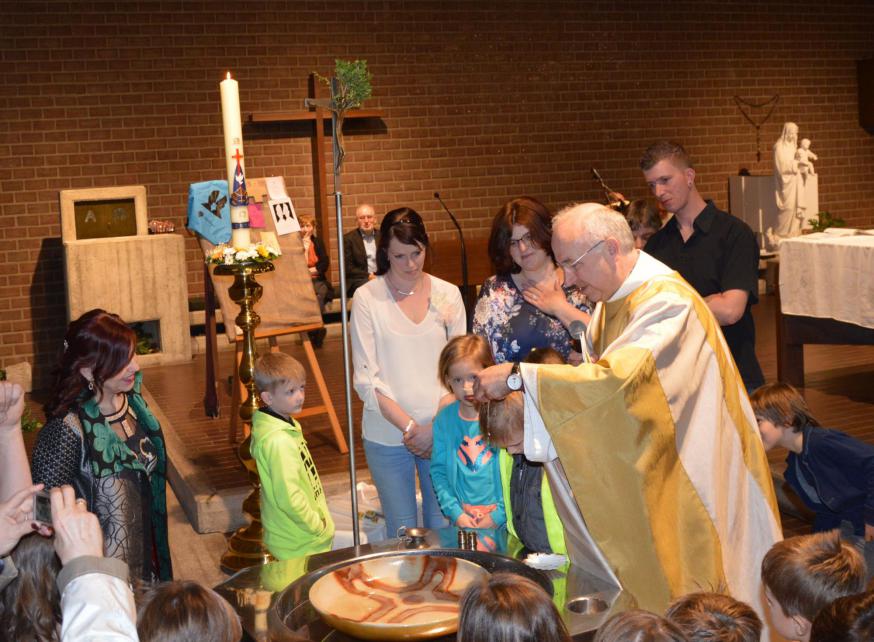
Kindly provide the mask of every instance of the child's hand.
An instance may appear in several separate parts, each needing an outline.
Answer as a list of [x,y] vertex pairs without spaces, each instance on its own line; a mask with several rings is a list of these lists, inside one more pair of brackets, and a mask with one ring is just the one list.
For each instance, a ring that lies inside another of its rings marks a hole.
[[462,513],[456,520],[456,525],[460,528],[478,528],[476,521],[474,517],[466,513]]
[[481,516],[477,522],[477,528],[488,529],[494,529],[498,527],[491,516],[491,513],[488,513]]
[[19,424],[24,408],[24,394],[21,386],[15,383],[5,382],[0,382],[0,432],[7,432],[12,430]]

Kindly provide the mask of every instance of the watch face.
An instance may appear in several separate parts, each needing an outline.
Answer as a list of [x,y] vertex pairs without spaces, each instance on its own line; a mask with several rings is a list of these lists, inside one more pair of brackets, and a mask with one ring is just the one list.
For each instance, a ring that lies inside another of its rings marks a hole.
[[517,373],[511,373],[507,379],[507,384],[509,388],[513,391],[517,391],[521,389],[523,383],[521,375]]

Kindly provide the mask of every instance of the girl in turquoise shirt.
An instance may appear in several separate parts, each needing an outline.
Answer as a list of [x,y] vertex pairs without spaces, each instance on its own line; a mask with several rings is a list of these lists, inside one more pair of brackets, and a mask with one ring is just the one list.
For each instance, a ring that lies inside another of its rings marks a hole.
[[431,478],[442,512],[459,528],[497,528],[506,522],[497,449],[489,445],[479,430],[478,407],[473,396],[473,386],[477,373],[494,363],[487,342],[479,335],[467,335],[454,338],[447,343],[440,356],[438,370],[442,381],[457,399],[437,413],[433,426],[433,446],[431,458]]

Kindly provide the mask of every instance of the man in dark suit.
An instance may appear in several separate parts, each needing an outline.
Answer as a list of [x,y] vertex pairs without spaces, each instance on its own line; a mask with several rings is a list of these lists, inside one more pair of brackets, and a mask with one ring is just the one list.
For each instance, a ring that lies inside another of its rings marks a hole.
[[351,299],[356,289],[375,277],[376,267],[376,248],[378,237],[376,226],[376,218],[374,208],[368,204],[363,204],[356,209],[357,228],[344,235],[344,254],[346,271],[347,297]]

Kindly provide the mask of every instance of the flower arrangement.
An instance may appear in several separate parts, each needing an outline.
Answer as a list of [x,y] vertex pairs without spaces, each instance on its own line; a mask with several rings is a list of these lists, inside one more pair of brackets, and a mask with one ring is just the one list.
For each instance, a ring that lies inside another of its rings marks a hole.
[[220,244],[207,253],[205,259],[207,264],[230,265],[236,264],[263,263],[271,261],[281,255],[281,251],[277,248],[261,242],[251,244],[248,248],[237,248],[224,244]]

